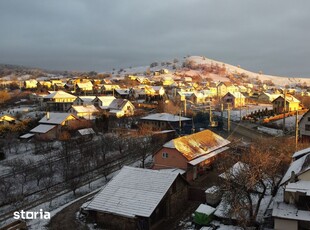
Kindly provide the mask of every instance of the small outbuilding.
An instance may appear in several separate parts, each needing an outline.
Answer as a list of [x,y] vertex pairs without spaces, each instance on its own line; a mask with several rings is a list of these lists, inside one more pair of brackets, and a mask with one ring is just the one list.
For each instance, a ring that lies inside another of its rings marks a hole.
[[161,222],[168,218],[176,216],[183,207],[187,200],[187,182],[179,173],[167,172],[163,172],[156,170],[129,167],[125,166],[120,171],[94,198],[82,211],[89,213],[88,217],[94,220],[100,226],[106,229],[118,229],[122,230],[139,229],[158,229]]

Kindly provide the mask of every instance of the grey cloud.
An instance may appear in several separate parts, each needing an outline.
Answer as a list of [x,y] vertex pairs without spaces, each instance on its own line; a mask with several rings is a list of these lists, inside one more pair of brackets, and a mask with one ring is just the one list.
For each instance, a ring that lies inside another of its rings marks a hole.
[[73,0],[61,1],[5,0],[0,2],[0,63],[19,64],[42,67],[50,69],[87,70],[105,71],[114,68],[147,65],[154,61],[160,61],[189,55],[202,55],[236,65],[238,64],[250,70],[281,75],[310,76],[306,61],[310,56],[308,45],[310,34],[309,26],[310,16],[308,12],[310,1],[268,0],[240,0],[236,1],[226,0],[215,1],[207,0],[192,0],[146,1],[140,0],[98,1]]

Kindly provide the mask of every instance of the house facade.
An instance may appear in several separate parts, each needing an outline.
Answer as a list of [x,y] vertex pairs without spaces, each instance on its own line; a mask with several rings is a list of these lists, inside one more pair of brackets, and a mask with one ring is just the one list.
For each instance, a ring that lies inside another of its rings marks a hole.
[[310,110],[308,110],[303,116],[300,120],[298,124],[299,128],[299,132],[300,138],[302,142],[310,142]]
[[68,113],[47,112],[45,116],[39,121],[39,125],[34,128],[29,133],[34,134],[37,139],[44,140],[51,140],[58,139],[60,136],[62,132],[64,127],[69,127],[74,125],[74,124],[79,122],[79,120],[75,115]]
[[245,105],[245,101],[246,97],[241,93],[239,92],[235,92],[233,93],[229,92],[223,96],[222,101],[226,106],[230,106],[230,108],[234,108],[241,107]]
[[177,130],[178,132],[185,126],[191,125],[192,123],[191,119],[189,118],[171,114],[167,113],[154,113],[156,114],[151,114],[147,116],[140,118],[139,124],[143,126],[148,126],[152,128],[152,130]]
[[178,168],[184,170],[186,173],[186,179],[189,181],[195,180],[196,178],[210,167],[214,161],[218,157],[229,149],[228,144],[231,143],[227,140],[209,130],[206,130],[186,136],[183,136],[172,140],[163,145],[161,149],[155,153],[153,157],[154,161],[154,169],[159,169]]
[[71,106],[75,100],[76,98],[76,96],[70,94],[63,91],[55,91],[44,97],[43,98],[43,104],[47,107],[48,111],[61,111],[66,112]]
[[[289,94],[285,95],[285,100],[283,94],[272,101],[273,109],[275,113],[281,113],[290,111],[294,111],[299,110],[300,106],[300,101],[291,95],[287,95]],[[284,102],[285,101],[285,104]]]
[[279,230],[289,230],[310,229],[310,209],[309,211],[310,203],[310,153],[307,153],[298,159],[292,162],[289,168],[283,178],[280,184],[280,187],[276,196],[275,201],[273,206],[272,215],[274,219],[274,229]]
[[234,86],[231,82],[220,82],[217,86],[217,95],[218,97],[222,97],[229,92],[233,93],[238,91],[238,87]]

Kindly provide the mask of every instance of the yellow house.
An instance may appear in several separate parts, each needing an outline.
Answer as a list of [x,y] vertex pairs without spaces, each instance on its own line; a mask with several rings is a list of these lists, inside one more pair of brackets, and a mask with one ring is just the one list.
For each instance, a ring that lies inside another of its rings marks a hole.
[[[284,95],[281,95],[277,97],[277,98],[272,101],[273,107],[274,112],[276,113],[280,113],[285,112],[298,110],[300,106],[300,101],[291,95],[287,94],[285,96],[285,100],[284,99]],[[285,101],[286,101],[285,105],[284,102]]]
[[37,88],[38,81],[34,79],[32,79],[24,81],[24,86],[26,89]]

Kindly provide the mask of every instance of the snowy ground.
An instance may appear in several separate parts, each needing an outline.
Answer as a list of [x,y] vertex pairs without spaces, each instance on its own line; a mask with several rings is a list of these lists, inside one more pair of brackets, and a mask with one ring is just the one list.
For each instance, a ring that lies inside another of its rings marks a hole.
[[[287,130],[292,131],[295,129],[296,123],[296,116],[289,116],[291,117],[286,117],[285,120],[285,126]],[[281,119],[279,120],[272,122],[278,125],[278,126],[282,126],[283,124],[283,119]],[[303,115],[298,115],[298,121],[300,121],[300,119],[301,119]]]
[[[90,185],[85,185],[77,189],[76,193],[83,196],[76,199],[71,192],[66,193],[57,197],[50,202],[46,202],[29,210],[23,210],[26,211],[35,211],[39,212],[40,208],[44,211],[49,211],[52,217],[66,207],[88,195],[97,193],[110,179],[118,173],[118,171],[116,171],[107,176],[108,180],[106,181],[104,177],[102,177],[94,181]],[[45,227],[49,222],[49,220],[44,220],[36,219],[27,222],[27,226],[31,229],[35,230],[39,229],[43,230],[48,228]],[[135,167],[139,167],[142,161],[136,161],[129,166]],[[146,164],[152,163],[152,158],[150,155],[146,160]],[[1,224],[9,223],[14,219],[10,219]]]
[[[261,111],[266,109],[270,110],[272,109],[272,105],[270,104],[261,104],[257,105],[248,105],[244,107],[242,107],[240,111],[240,109],[235,109],[230,111],[230,116],[232,121],[240,121],[240,113],[242,118],[243,117],[250,114],[251,112],[255,112],[256,111],[261,110]],[[221,116],[221,112],[216,111],[212,113],[215,115],[220,116]],[[224,110],[223,113],[223,117],[226,118],[227,118],[227,110]]]

